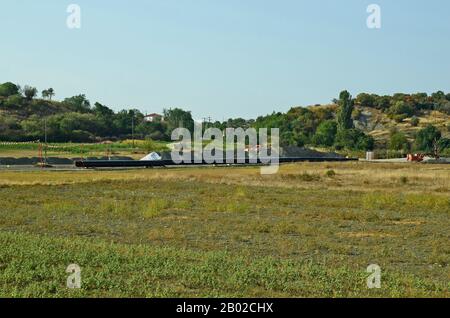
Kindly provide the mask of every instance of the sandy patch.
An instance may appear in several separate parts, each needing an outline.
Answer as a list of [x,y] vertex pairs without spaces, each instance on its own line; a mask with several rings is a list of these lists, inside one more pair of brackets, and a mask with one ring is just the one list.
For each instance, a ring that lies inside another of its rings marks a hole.
[[420,225],[425,223],[424,221],[414,220],[404,220],[400,221],[392,221],[391,223],[395,225]]
[[341,237],[352,238],[366,238],[370,237],[375,238],[379,238],[396,237],[396,235],[387,233],[366,232],[365,232],[341,232],[336,234]]

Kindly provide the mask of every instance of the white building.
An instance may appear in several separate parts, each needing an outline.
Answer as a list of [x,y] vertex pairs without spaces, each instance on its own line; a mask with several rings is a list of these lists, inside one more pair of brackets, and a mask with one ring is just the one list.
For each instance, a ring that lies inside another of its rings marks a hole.
[[163,121],[163,116],[159,114],[153,113],[144,116],[144,121],[149,122],[154,122]]

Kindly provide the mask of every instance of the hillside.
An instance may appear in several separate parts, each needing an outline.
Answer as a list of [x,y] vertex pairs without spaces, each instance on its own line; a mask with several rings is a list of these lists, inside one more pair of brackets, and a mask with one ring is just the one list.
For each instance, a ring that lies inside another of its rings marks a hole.
[[[427,110],[417,113],[414,117],[418,118],[418,123],[415,127],[412,123],[412,117],[406,118],[400,122],[397,121],[381,110],[371,107],[366,107],[358,105],[355,105],[355,110],[353,116],[353,122],[355,127],[374,137],[377,144],[386,146],[387,143],[393,130],[404,133],[410,142],[414,141],[416,135],[419,130],[423,129],[429,125],[433,125],[439,129],[444,137],[450,138],[450,115],[447,114],[440,111]],[[315,113],[319,110],[323,112],[327,109],[333,112],[333,116],[336,116],[338,106],[333,104],[329,105],[312,106],[308,107]]]
[[[335,150],[364,151],[376,149],[406,152],[412,150],[432,153],[437,148],[450,154],[450,94],[439,91],[429,95],[425,93],[407,94],[399,93],[389,96],[362,93],[354,97],[347,91],[342,91],[332,104],[306,107],[299,106],[293,107],[286,113],[277,112],[252,119],[237,118],[203,124],[223,130],[227,128],[279,128],[281,146],[320,147]],[[41,92],[42,98],[38,98],[36,88],[28,86],[22,87],[9,82],[0,85],[0,141],[22,141],[47,140],[53,142],[80,142],[84,143],[135,138],[162,141],[170,141],[171,132],[181,125],[193,131],[194,123],[191,112],[178,108],[165,109],[164,114],[155,121],[145,120],[145,115],[137,109],[126,109],[116,112],[109,107],[96,102],[92,105],[84,94],[73,96],[60,101],[55,101],[51,99],[55,93],[52,87]]]

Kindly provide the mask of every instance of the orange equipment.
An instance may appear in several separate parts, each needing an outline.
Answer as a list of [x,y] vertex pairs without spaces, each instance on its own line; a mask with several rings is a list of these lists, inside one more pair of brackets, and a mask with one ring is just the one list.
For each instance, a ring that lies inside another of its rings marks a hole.
[[407,157],[407,161],[410,162],[422,162],[424,159],[425,155],[423,154],[408,154]]

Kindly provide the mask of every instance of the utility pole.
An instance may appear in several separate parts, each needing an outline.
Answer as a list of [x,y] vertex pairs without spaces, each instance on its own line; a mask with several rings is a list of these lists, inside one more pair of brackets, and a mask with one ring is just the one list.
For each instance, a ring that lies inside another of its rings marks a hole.
[[206,117],[202,117],[202,123],[205,124],[206,122]]
[[44,154],[44,164],[48,163],[47,162],[47,118],[44,118],[44,139],[45,143]]
[[211,123],[212,119],[210,115],[209,117],[203,117],[202,120],[204,125],[205,123],[205,129],[209,127],[210,125],[211,127]]
[[44,141],[46,145],[47,143],[47,120],[48,119],[44,118]]
[[135,146],[134,133],[134,111],[132,114],[132,147],[134,150]]

